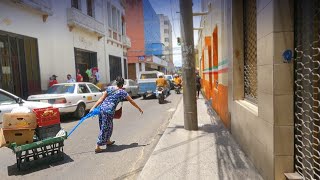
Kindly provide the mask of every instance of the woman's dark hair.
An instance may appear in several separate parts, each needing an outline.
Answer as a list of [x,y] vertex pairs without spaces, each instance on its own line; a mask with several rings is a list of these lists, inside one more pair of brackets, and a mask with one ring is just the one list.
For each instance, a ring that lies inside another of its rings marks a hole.
[[118,87],[122,87],[124,84],[124,79],[120,76],[119,75],[116,79],[116,83]]

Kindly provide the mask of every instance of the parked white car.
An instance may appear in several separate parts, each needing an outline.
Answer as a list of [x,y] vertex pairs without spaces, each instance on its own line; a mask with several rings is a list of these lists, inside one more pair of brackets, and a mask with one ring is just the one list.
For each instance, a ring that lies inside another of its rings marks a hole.
[[14,109],[21,106],[24,107],[25,107],[31,110],[37,108],[41,108],[50,107],[51,105],[51,104],[39,102],[26,101],[21,98],[2,89],[0,89],[0,127],[2,127],[2,117],[4,113],[9,113]]
[[[132,97],[134,97],[139,96],[138,91],[139,93],[139,87],[138,82],[137,84],[134,80],[130,79],[124,79],[124,83],[123,87],[126,92]],[[115,80],[113,81],[112,82],[110,86],[112,86],[116,87],[117,85],[116,86],[116,82]]]
[[36,101],[45,102],[50,104],[54,107],[59,108],[60,113],[74,113],[74,117],[81,118],[86,114],[86,110],[90,110],[95,103],[102,96],[102,92],[98,87],[91,83],[83,82],[78,82],[76,83],[64,83],[56,84],[49,88],[46,94],[34,95],[28,96],[28,100],[32,101]]

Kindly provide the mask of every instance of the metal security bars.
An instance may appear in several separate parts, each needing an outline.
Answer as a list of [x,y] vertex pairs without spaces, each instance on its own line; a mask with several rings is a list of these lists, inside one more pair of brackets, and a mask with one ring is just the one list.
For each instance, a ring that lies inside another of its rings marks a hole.
[[295,69],[295,91],[294,95],[295,127],[295,170],[301,174],[306,179],[320,179],[320,110],[320,31],[320,2],[317,0],[311,0],[305,1],[295,0],[294,8],[295,16],[295,30],[294,34],[295,42],[295,59],[294,63]]
[[245,98],[256,103],[257,101],[257,28],[256,30],[257,24],[257,18],[256,20],[257,15],[256,0],[244,0],[244,7],[243,11],[244,17],[244,27],[243,25],[244,33],[244,88]]

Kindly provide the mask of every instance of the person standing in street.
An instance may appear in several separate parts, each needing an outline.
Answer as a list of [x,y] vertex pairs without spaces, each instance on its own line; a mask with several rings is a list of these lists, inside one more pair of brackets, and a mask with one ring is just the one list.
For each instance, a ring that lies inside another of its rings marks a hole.
[[112,145],[116,142],[110,140],[113,130],[113,119],[115,112],[118,103],[126,99],[135,107],[139,110],[142,115],[143,111],[133,100],[129,95],[123,88],[124,83],[124,79],[122,77],[118,76],[116,80],[117,87],[108,87],[101,97],[95,104],[91,109],[90,112],[94,110],[96,107],[100,105],[99,124],[100,130],[95,150],[96,153],[102,152],[102,149],[99,147],[104,145],[108,146]]
[[81,74],[79,69],[77,69],[77,74],[76,78],[77,82],[83,82],[83,76]]
[[201,77],[200,77],[198,72],[196,72],[196,82],[197,96],[197,100],[199,98],[199,94],[201,89]]
[[68,74],[67,77],[67,83],[72,83],[76,82],[75,79],[74,80],[70,74]]
[[56,80],[57,76],[56,75],[52,75],[50,78],[49,83],[49,87],[53,86],[54,84],[58,84],[58,81]]

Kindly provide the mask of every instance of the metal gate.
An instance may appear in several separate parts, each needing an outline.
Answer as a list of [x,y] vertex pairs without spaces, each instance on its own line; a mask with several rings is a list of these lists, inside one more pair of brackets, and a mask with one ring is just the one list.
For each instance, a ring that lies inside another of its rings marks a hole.
[[295,137],[295,170],[299,173],[306,179],[320,179],[320,117],[320,67],[320,4],[319,0],[295,0],[294,8],[295,16],[294,38],[295,46],[295,92],[294,96]]

